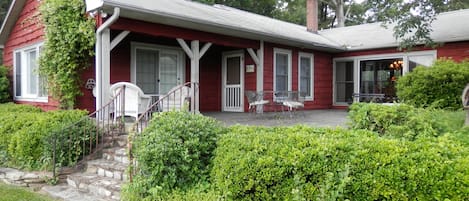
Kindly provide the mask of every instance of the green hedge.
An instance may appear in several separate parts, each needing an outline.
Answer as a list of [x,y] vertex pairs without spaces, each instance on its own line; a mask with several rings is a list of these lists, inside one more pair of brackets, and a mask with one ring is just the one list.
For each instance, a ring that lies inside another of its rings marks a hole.
[[[36,170],[41,169],[49,169],[51,166],[53,145],[54,139],[57,139],[57,163],[62,166],[71,165],[84,153],[90,150],[83,150],[83,143],[88,143],[93,140],[89,134],[96,129],[92,120],[86,119],[87,112],[78,110],[60,111],[43,112],[39,109],[30,106],[10,104],[2,104],[0,107],[0,160],[8,166],[12,167],[30,169]],[[80,120],[83,120],[74,127],[69,127],[63,132],[57,132]]]
[[3,66],[0,65],[0,103],[2,103],[6,102],[10,100],[10,94],[9,90],[10,82],[8,78],[8,71],[7,67]]
[[220,139],[217,148],[212,173],[213,185],[218,187],[223,196],[230,200],[443,200],[447,198],[453,200],[467,200],[469,193],[469,153],[468,148],[463,146],[447,137],[431,138],[424,138],[412,141],[379,137],[372,132],[361,130],[356,131],[320,129],[297,126],[288,128],[233,127],[229,133]]
[[449,60],[439,60],[431,67],[418,67],[398,80],[396,88],[399,99],[404,102],[410,104],[420,107],[431,107],[458,110],[462,108],[461,98],[462,91],[469,81],[469,61],[466,61],[459,63]]
[[413,140],[420,137],[438,136],[447,132],[451,132],[461,128],[464,123],[464,112],[460,111],[449,111],[434,109],[426,109],[416,108],[410,105],[402,104],[387,105],[371,103],[355,103],[349,107],[350,128],[355,129],[365,129],[376,132],[382,136],[388,136],[408,139]]
[[176,112],[172,111],[159,114],[153,118],[149,125],[142,134],[136,137],[134,145],[134,151],[138,165],[138,170],[133,183],[124,187],[123,196],[125,200],[140,200],[144,198],[151,200],[156,200],[161,199],[169,192],[176,189],[186,190],[197,184],[206,182],[208,180],[213,153],[212,153],[216,146],[216,142],[218,137],[224,130],[220,123],[213,119],[202,115],[197,115],[185,112]]

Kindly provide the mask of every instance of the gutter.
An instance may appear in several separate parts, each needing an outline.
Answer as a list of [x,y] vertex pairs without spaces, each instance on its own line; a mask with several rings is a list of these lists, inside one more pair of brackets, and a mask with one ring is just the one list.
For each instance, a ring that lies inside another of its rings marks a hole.
[[103,82],[102,67],[103,69],[102,62],[103,61],[102,54],[102,32],[106,29],[108,28],[119,18],[120,14],[120,8],[115,6],[113,15],[107,20],[99,27],[98,28],[96,32],[96,44],[95,49],[96,53],[95,60],[95,70],[97,94],[96,99],[96,110],[99,110],[103,105]]

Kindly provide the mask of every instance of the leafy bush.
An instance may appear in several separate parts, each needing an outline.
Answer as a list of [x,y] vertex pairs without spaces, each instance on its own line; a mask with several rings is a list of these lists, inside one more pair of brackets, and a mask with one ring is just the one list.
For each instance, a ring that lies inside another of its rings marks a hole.
[[223,132],[223,128],[218,122],[211,118],[200,115],[196,115],[185,112],[165,112],[153,118],[150,124],[141,135],[136,138],[134,142],[136,159],[138,164],[138,171],[133,182],[124,188],[123,197],[127,200],[140,200],[146,197],[150,200],[155,199],[174,189],[179,189],[184,190],[190,188],[194,185],[208,180],[213,152],[215,148],[218,135]]
[[9,100],[10,95],[9,88],[10,83],[8,77],[8,69],[4,66],[0,66],[0,103],[8,102]]
[[352,129],[365,129],[376,132],[382,136],[389,136],[414,140],[419,137],[439,136],[447,132],[456,130],[461,128],[464,123],[464,113],[461,111],[454,112],[441,110],[415,108],[409,105],[405,104],[386,105],[370,103],[355,103],[350,107],[349,118],[351,121],[350,125]]
[[398,80],[396,88],[399,99],[404,102],[410,104],[420,107],[426,107],[443,108],[456,110],[462,108],[461,98],[462,91],[469,81],[469,61],[465,61],[460,63],[456,63],[450,60],[438,60],[433,66],[428,68],[424,67],[417,67],[410,73],[402,77]]
[[464,200],[469,198],[469,149],[446,137],[432,138],[424,138],[413,141],[385,138],[380,137],[371,132],[362,130],[357,131],[321,129],[302,127],[297,126],[292,128],[277,128],[235,127],[220,139],[217,147],[212,174],[213,183],[227,199],[231,200],[443,200],[447,198],[453,200]]
[[[19,168],[34,169],[45,169],[51,167],[53,145],[54,139],[57,139],[57,163],[62,166],[69,165],[77,161],[78,157],[90,150],[83,150],[83,143],[89,143],[94,140],[90,134],[95,128],[94,123],[90,120],[85,118],[87,113],[84,111],[76,110],[44,112],[31,106],[18,105],[12,104],[4,104],[0,106],[0,158],[10,166]],[[81,120],[83,121],[73,127],[69,127],[63,132],[55,133],[65,127]]]

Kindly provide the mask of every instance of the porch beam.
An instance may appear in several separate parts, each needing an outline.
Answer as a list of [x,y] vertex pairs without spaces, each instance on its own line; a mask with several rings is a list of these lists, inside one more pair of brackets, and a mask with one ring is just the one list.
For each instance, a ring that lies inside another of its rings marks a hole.
[[[264,48],[264,41],[261,40],[260,43],[260,47],[257,51],[257,57],[258,61],[256,63],[257,67],[256,72],[256,90],[259,91],[264,91]],[[263,107],[258,107],[257,111],[258,113],[262,113],[263,111]],[[248,51],[249,53],[249,48]]]
[[112,50],[131,32],[126,30],[121,32],[112,40],[110,50]]
[[208,42],[210,43],[207,43],[204,45],[200,51],[199,59],[203,57],[204,55],[212,45],[212,43]]
[[191,49],[184,40],[185,39],[178,38],[176,39],[177,41],[183,49],[189,58],[192,60],[194,59],[194,55]]
[[249,54],[255,63],[257,67],[258,65],[259,67],[260,61],[260,60],[258,56],[254,51],[252,48],[247,48],[247,50]]

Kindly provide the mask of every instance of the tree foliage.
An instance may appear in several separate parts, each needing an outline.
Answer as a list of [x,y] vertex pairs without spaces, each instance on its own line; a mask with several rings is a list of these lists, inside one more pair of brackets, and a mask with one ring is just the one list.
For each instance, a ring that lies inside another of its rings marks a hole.
[[91,18],[84,15],[84,2],[80,0],[71,0],[67,1],[59,0],[45,0],[41,5],[40,9],[43,22],[45,26],[45,44],[41,54],[40,63],[40,73],[46,76],[48,80],[48,88],[52,96],[60,102],[62,108],[73,108],[75,102],[76,96],[81,95],[80,87],[80,72],[87,67],[90,57],[94,55],[94,47],[95,39],[94,35],[95,21]]
[[10,86],[10,82],[8,78],[8,68],[0,65],[0,103],[8,102],[10,97],[9,86]]

